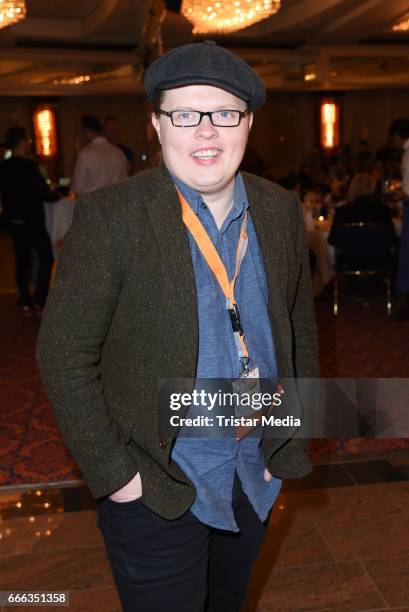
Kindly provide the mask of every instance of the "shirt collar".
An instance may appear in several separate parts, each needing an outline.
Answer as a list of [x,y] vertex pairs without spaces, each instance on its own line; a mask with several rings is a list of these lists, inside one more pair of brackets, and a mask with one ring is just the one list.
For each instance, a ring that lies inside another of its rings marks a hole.
[[[245,187],[244,182],[240,173],[237,173],[235,178],[233,207],[228,216],[229,219],[237,218],[242,214],[243,210],[247,210],[249,208],[249,204]],[[178,190],[180,191],[191,207],[195,214],[199,214],[200,207],[203,201],[202,196],[196,191],[187,185],[182,181],[173,175],[171,175],[174,182]]]
[[173,175],[171,175],[176,187],[181,193],[189,204],[194,212],[198,215],[200,205],[202,202],[202,196],[197,192],[189,186],[179,179]]
[[92,140],[92,144],[96,143],[100,143],[108,141],[107,140],[104,136],[100,135],[98,135]]

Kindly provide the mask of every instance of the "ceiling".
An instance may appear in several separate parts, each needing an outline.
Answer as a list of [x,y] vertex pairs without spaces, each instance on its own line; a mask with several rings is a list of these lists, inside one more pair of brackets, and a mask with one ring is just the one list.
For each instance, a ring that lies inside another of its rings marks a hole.
[[[180,1],[167,0],[167,12],[161,11],[161,0],[80,0],[27,0],[27,18],[18,24],[0,30],[0,95],[86,95],[140,92],[143,68],[154,56],[157,45],[151,42],[156,36],[159,23],[164,16],[161,32],[164,49],[194,41],[189,22],[178,12]],[[213,38],[237,52],[259,72],[269,90],[338,90],[409,86],[409,32],[394,32],[391,26],[409,16],[408,0],[282,0],[282,8],[277,14],[235,34]]]

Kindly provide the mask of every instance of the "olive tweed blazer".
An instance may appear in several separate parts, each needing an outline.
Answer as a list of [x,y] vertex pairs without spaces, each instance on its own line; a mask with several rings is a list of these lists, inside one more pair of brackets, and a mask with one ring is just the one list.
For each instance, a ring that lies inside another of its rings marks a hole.
[[[122,487],[138,470],[141,474],[144,503],[163,517],[171,519],[182,515],[192,504],[195,494],[194,486],[170,457],[173,440],[159,437],[158,378],[194,378],[198,352],[198,326],[195,282],[189,244],[175,187],[166,168],[162,166],[139,174],[118,184],[96,191],[81,198],[76,207],[73,224],[65,240],[54,286],[51,290],[43,316],[37,347],[37,355],[45,386],[67,445],[78,464],[89,488],[96,499]],[[302,214],[296,196],[270,182],[243,172],[251,213],[265,264],[269,293],[269,309],[280,377],[318,377],[316,337],[308,259]],[[282,478],[301,477],[312,469],[304,451],[305,441],[295,438],[263,439],[262,447],[266,465],[272,474]]]

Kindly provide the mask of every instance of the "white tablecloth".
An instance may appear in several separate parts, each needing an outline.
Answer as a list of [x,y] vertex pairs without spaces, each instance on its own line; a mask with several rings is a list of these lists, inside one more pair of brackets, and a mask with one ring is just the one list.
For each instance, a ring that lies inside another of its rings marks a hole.
[[62,198],[54,203],[45,203],[44,205],[46,220],[46,226],[50,236],[53,245],[64,238],[71,225],[75,206],[75,200],[68,198]]

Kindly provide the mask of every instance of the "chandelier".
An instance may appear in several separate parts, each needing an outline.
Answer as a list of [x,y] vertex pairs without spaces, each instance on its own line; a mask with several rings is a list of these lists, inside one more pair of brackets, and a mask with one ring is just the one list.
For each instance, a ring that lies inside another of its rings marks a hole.
[[26,7],[25,0],[0,0],[0,29],[10,25],[18,22],[26,17]]
[[216,1],[210,0],[182,0],[181,13],[194,25],[193,34],[222,33],[233,32],[247,27],[276,13],[280,8],[281,0],[220,0]]

